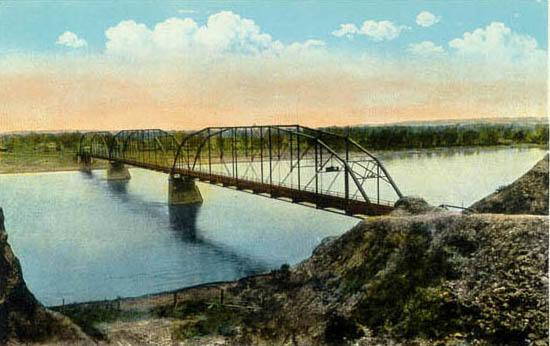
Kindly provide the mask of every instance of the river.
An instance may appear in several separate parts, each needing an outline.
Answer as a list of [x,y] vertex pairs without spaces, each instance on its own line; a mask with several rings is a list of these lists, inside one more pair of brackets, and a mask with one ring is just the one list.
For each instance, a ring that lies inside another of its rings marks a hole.
[[[213,281],[230,280],[276,268],[285,263],[295,264],[309,256],[316,245],[325,237],[342,233],[357,223],[358,219],[207,184],[198,183],[204,199],[203,205],[172,207],[167,206],[167,175],[140,169],[131,169],[132,180],[125,182],[109,182],[104,179],[104,172],[95,170],[91,173],[69,172],[0,175],[0,204],[4,209],[10,242],[23,267],[24,277],[32,292],[46,305],[111,298],[133,296],[169,290]],[[467,206],[523,174],[543,156],[545,151],[539,148],[517,147],[511,148],[434,150],[377,153],[404,194],[422,196],[434,204],[446,203]]]

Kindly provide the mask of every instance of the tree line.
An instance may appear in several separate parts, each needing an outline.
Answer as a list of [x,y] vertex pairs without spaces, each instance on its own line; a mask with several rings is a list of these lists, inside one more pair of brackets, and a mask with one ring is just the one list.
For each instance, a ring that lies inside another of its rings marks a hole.
[[[528,144],[547,145],[549,138],[548,124],[523,124],[519,123],[505,124],[483,123],[474,123],[470,124],[430,125],[398,125],[376,126],[328,127],[321,130],[343,135],[347,135],[356,141],[362,146],[368,149],[381,150],[468,146],[482,146]],[[29,132],[31,133],[8,134],[0,135],[0,151],[64,151],[77,152],[82,133],[78,132],[48,133],[43,133]],[[173,133],[179,141],[188,133],[179,131]],[[238,138],[238,147],[242,146],[248,140],[244,138]],[[283,142],[288,139],[280,138]]]
[[487,146],[521,144],[528,144],[547,145],[549,137],[548,130],[548,124],[453,124],[451,125],[407,125],[373,126],[337,127],[323,128],[327,131],[349,136],[365,148],[381,150],[416,148],[453,147],[462,146]]

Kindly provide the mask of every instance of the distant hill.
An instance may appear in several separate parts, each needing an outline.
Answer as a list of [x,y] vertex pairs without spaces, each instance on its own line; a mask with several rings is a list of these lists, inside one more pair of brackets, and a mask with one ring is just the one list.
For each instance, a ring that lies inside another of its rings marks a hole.
[[357,125],[355,126],[390,126],[394,125],[413,126],[428,126],[432,125],[436,126],[464,124],[531,124],[535,125],[540,124],[547,124],[549,120],[545,117],[500,117],[496,118],[484,118],[462,119],[427,120],[425,121],[407,121],[390,123]]

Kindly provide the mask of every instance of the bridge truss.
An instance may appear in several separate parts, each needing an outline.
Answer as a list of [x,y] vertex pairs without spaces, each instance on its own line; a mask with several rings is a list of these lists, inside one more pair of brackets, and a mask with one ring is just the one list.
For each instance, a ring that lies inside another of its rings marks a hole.
[[229,186],[295,202],[315,204],[318,208],[332,208],[342,210],[349,214],[379,215],[391,211],[393,203],[403,195],[379,159],[348,137],[297,125],[270,126],[210,127],[188,134],[179,142],[174,135],[162,130],[128,130],[113,134],[102,132],[84,134],[81,140],[79,155],[118,161],[140,167],[165,172],[175,176],[180,175],[219,185]]

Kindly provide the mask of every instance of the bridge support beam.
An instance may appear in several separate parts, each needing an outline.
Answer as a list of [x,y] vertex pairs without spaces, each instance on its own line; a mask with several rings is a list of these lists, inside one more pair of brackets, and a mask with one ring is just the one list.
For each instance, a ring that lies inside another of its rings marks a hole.
[[196,185],[194,179],[187,177],[178,175],[169,177],[169,182],[168,203],[171,205],[177,205],[199,203],[203,202],[202,196],[199,189]]
[[111,161],[107,170],[107,180],[129,180],[131,177],[128,168],[122,163],[118,161]]
[[77,156],[77,160],[79,164],[79,167],[80,171],[85,172],[90,172],[92,169],[92,159],[90,155],[86,154],[82,154]]

